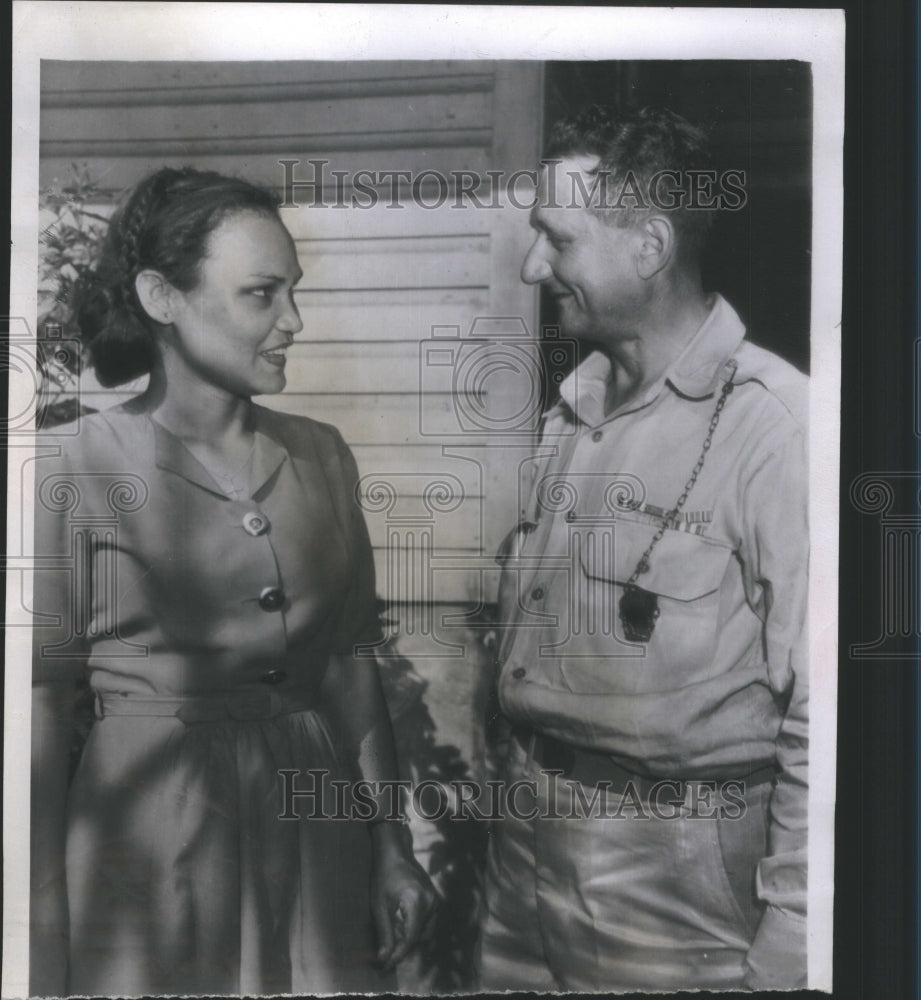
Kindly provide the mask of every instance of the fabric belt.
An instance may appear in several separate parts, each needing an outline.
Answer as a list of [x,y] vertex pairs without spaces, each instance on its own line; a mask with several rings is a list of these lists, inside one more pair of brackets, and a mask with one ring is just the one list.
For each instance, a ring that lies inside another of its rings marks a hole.
[[154,696],[95,691],[95,714],[97,719],[114,716],[175,717],[186,723],[232,720],[243,721],[257,721],[313,709],[318,705],[318,692],[307,687],[282,691],[274,690],[248,689],[199,695],[171,696]]
[[603,784],[606,789],[617,794],[624,794],[629,784],[643,800],[647,800],[667,785],[678,797],[683,797],[689,784],[706,782],[720,785],[730,782],[738,783],[745,790],[772,781],[776,774],[776,765],[752,764],[748,770],[743,767],[730,774],[715,774],[705,778],[682,779],[650,776],[634,773],[620,765],[606,753],[574,747],[523,727],[513,727],[512,735],[522,748],[539,767],[546,771],[561,771],[564,778],[591,787]]

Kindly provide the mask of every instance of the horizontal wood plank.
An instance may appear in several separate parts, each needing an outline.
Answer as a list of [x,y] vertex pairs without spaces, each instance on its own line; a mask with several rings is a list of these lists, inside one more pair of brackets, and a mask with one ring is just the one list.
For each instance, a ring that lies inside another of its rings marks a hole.
[[420,496],[420,486],[427,481],[448,477],[459,482],[466,497],[481,497],[483,492],[484,471],[482,465],[482,453],[473,452],[465,458],[443,454],[441,445],[357,445],[352,448],[361,479],[369,478],[369,483],[380,478],[395,477],[400,483],[403,496]]
[[[468,551],[439,549],[435,552],[427,573],[421,571],[421,566],[411,578],[405,567],[394,563],[394,554],[383,549],[375,549],[373,554],[375,567],[377,595],[386,602],[413,605],[420,610],[419,601],[487,602],[495,599],[498,584],[499,570],[490,554],[476,555]],[[404,607],[399,616],[404,628],[410,621],[411,607]],[[432,612],[428,611],[415,617],[417,629],[423,620],[432,621]]]
[[222,84],[151,86],[113,86],[98,88],[74,89],[54,89],[42,87],[41,110],[100,108],[119,109],[164,106],[220,106],[231,104],[237,107],[250,103],[271,104],[277,107],[289,102],[307,102],[370,99],[382,97],[413,97],[420,99],[433,95],[449,95],[458,99],[468,94],[489,93],[495,84],[493,74],[487,72],[425,76],[390,76],[317,80],[295,78],[273,82],[227,83]]
[[[382,514],[366,510],[364,514],[373,547],[383,551],[388,550],[388,538],[392,541],[393,550],[408,553],[419,553],[423,535],[430,535],[437,551],[454,550],[475,554],[480,553],[479,512],[479,501],[467,500],[453,513],[428,512],[424,509],[420,498],[402,498],[400,518],[407,518],[395,524]],[[419,509],[419,519],[412,519],[414,508]]]
[[448,288],[487,287],[490,279],[489,238],[467,238],[445,237],[428,241],[417,247],[409,240],[393,241],[360,242],[354,252],[341,243],[331,250],[328,246],[298,243],[298,256],[304,273],[297,287],[302,291],[390,289],[394,287],[415,288]]
[[349,444],[406,444],[445,443],[459,440],[473,445],[488,443],[488,433],[480,428],[462,429],[458,422],[454,401],[448,393],[422,397],[408,394],[346,396],[287,392],[282,395],[258,397],[260,402],[271,408],[308,416],[337,426]]
[[124,157],[202,157],[232,154],[285,154],[296,148],[301,154],[356,151],[369,152],[434,148],[451,149],[461,147],[484,148],[492,143],[492,129],[476,128],[450,129],[440,128],[411,128],[402,130],[369,130],[362,132],[299,133],[263,135],[217,135],[204,137],[134,138],[112,138],[88,140],[81,138],[49,139],[40,141],[40,156],[50,158],[78,158],[98,155],[103,158]]
[[41,136],[53,142],[107,142],[118,136],[120,142],[141,141],[149,143],[175,139],[187,143],[207,142],[219,137],[223,140],[301,136],[308,142],[313,136],[375,133],[385,121],[395,133],[452,129],[489,129],[490,96],[486,93],[349,97],[345,99],[300,100],[281,103],[274,101],[247,101],[235,106],[229,117],[227,104],[205,103],[184,106],[179,115],[175,106],[168,104],[148,106],[140,113],[137,107],[83,107],[43,108],[41,112]]
[[[139,147],[136,156],[106,152],[95,144],[66,150],[55,156],[46,149],[42,152],[39,165],[39,180],[42,187],[50,186],[56,178],[63,182],[69,179],[73,162],[87,165],[93,177],[105,191],[117,193],[126,190],[160,168],[188,166],[246,178],[278,192],[281,199],[286,178],[285,169],[279,162],[283,159],[297,159],[306,165],[307,159],[319,157],[327,161],[325,168],[330,174],[338,169],[353,177],[360,171],[371,169],[378,173],[409,171],[415,176],[424,169],[437,170],[446,175],[459,171],[472,171],[483,176],[489,165],[488,139],[480,146],[457,145],[449,147],[425,146],[374,149],[370,147],[343,152],[301,143],[296,137],[288,143],[279,142],[276,149],[270,151],[259,141],[253,143],[250,151],[244,152],[237,141],[220,150],[193,150],[180,143],[170,152],[157,152]],[[296,198],[302,205],[319,199],[322,205],[333,205],[337,198],[334,190],[327,195],[296,189]],[[422,133],[416,133],[416,140],[423,142]],[[311,173],[306,176],[311,182],[315,176]]]
[[[407,199],[395,202],[390,198],[390,184],[385,184],[374,207],[336,207],[335,196],[316,206],[311,205],[310,191],[303,198],[297,190],[293,192],[299,207],[282,207],[279,213],[295,240],[359,240],[425,238],[451,236],[488,235],[494,224],[493,215],[498,209],[479,208],[466,197],[459,195],[438,207]],[[312,165],[304,160],[292,168],[295,182],[313,183],[323,181],[328,168]],[[484,188],[481,202],[488,205]]]
[[404,289],[388,290],[386,294],[353,292],[327,293],[297,293],[296,300],[305,329],[298,337],[312,342],[356,342],[366,344],[370,342],[418,341],[431,336],[433,327],[457,326],[465,332],[476,316],[487,310],[486,288],[455,289]]
[[293,83],[307,83],[316,85],[417,79],[425,83],[441,77],[492,77],[495,64],[489,61],[467,60],[363,60],[209,61],[193,62],[100,60],[84,61],[44,60],[42,64],[41,87],[44,94],[80,91],[148,91],[153,88],[176,90],[222,87],[289,85]]

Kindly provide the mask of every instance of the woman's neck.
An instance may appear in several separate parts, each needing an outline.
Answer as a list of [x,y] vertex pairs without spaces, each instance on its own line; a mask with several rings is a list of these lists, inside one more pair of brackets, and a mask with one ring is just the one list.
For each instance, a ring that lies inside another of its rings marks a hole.
[[149,385],[145,395],[149,414],[160,424],[176,436],[187,442],[198,442],[218,447],[221,442],[240,438],[249,432],[252,406],[251,399],[235,395],[198,377],[184,368],[165,367],[160,362],[151,373]]

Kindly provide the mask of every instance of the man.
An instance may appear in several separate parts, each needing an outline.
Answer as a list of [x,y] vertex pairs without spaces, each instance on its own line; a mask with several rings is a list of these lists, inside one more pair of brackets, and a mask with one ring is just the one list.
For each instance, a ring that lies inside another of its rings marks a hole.
[[554,129],[531,222],[536,235],[522,267],[523,281],[542,284],[558,305],[563,332],[583,344],[583,362],[561,385],[560,402],[546,414],[531,487],[503,560],[499,697],[512,728],[507,765],[508,809],[492,831],[479,962],[483,990],[590,991],[805,986],[807,748],[806,569],[806,378],[785,362],[745,340],[743,324],[725,300],[703,290],[699,255],[711,225],[716,189],[699,180],[708,163],[704,134],[670,111],[615,114],[595,107]]

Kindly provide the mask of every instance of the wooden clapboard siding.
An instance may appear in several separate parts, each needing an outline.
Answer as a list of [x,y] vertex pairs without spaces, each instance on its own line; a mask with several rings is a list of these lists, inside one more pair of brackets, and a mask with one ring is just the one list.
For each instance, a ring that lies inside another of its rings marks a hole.
[[298,286],[305,291],[359,291],[396,288],[487,288],[489,284],[489,237],[473,238],[440,237],[406,239],[396,236],[390,239],[326,241],[322,244],[298,240],[298,254],[305,274]]
[[[141,113],[137,105],[90,107],[76,111],[74,107],[45,107],[42,111],[42,127],[50,134],[66,134],[68,118],[78,113],[82,136],[69,140],[47,140],[47,148],[57,150],[61,144],[94,141],[107,145],[115,142],[152,144],[186,140],[189,135],[197,136],[199,142],[220,141],[229,144],[237,140],[272,139],[286,135],[295,135],[299,144],[304,141],[303,132],[306,127],[317,150],[337,148],[326,136],[355,136],[363,138],[383,132],[382,125],[392,113],[395,94],[313,98],[303,94],[300,99],[280,105],[270,96],[264,101],[235,103],[233,118],[225,124],[228,103],[186,104],[180,118],[175,111],[175,104],[146,105]],[[488,130],[492,95],[482,92],[441,94],[437,100],[416,101],[407,112],[407,124],[424,137],[431,133],[443,133],[442,142],[464,142],[470,131]],[[343,122],[348,122],[348,132],[343,129]]]
[[[188,142],[176,144],[172,152],[153,156],[139,147],[137,155],[105,155],[105,150],[97,145],[77,144],[63,156],[49,156],[43,150],[40,165],[40,184],[46,186],[68,177],[72,163],[91,163],[95,174],[109,191],[121,191],[131,186],[146,174],[166,166],[193,165],[198,168],[246,178],[271,189],[282,190],[285,175],[279,161],[284,158],[299,158],[304,164],[295,178],[304,176],[307,161],[312,157],[324,157],[328,164],[323,174],[330,179],[338,169],[352,176],[371,165],[378,172],[407,170],[406,146],[395,147],[366,144],[357,151],[317,150],[309,137],[301,141],[287,138],[273,150],[265,143],[255,139],[246,152],[238,141],[231,150],[214,152]],[[425,167],[448,175],[451,171],[468,170],[482,175],[490,167],[490,158],[486,146],[488,138],[484,137],[484,144],[475,147],[422,145],[414,147]],[[417,142],[430,142],[433,136],[416,137]],[[335,193],[329,192],[327,200],[334,201]],[[305,175],[312,180],[313,172]]]
[[42,64],[42,102],[53,106],[73,95],[80,95],[71,106],[90,106],[107,101],[117,103],[133,100],[140,104],[160,101],[161,89],[168,92],[175,103],[203,103],[203,93],[226,92],[228,104],[261,99],[266,92],[296,93],[298,87],[317,92],[379,92],[382,87],[411,87],[408,93],[429,92],[447,81],[454,87],[492,90],[496,64],[464,60],[398,61],[379,60],[298,62],[294,61],[200,62],[137,62],[115,61],[71,62],[48,60]]
[[[296,298],[305,330],[299,337],[312,343],[350,341],[369,343],[376,341],[393,342],[395,333],[402,334],[407,341],[417,345],[420,338],[428,334],[427,322],[434,308],[442,324],[464,326],[471,315],[483,314],[488,308],[489,288],[458,289],[431,289],[395,290],[379,293],[351,292],[347,296],[341,293],[313,293],[309,296],[298,294]],[[347,298],[348,308],[342,308]]]
[[[241,174],[270,187],[281,187],[285,175],[277,160],[286,157],[327,159],[329,176],[338,169],[352,175],[364,168],[393,171],[426,167],[447,173],[463,168],[481,173],[492,165],[496,64],[442,61],[427,63],[214,63],[207,69],[201,64],[108,63],[104,67],[52,62],[43,65],[41,136],[41,183],[65,176],[72,160],[94,161],[110,190],[132,185],[141,172],[192,159],[201,168]],[[419,153],[410,163],[405,154],[411,149]]]
[[[263,405],[333,423],[354,449],[363,485],[381,596],[392,601],[465,601],[494,598],[496,575],[492,554],[517,514],[516,475],[490,429],[489,415],[527,406],[528,395],[520,377],[498,368],[476,385],[457,385],[450,369],[428,365],[426,346],[434,337],[456,331],[444,346],[453,352],[502,350],[502,340],[470,341],[469,334],[477,317],[507,317],[525,332],[513,345],[528,365],[530,338],[536,334],[536,297],[517,277],[529,237],[527,212],[510,206],[500,186],[489,209],[459,197],[452,180],[456,172],[533,168],[539,153],[541,68],[537,64],[442,61],[357,63],[43,64],[41,182],[66,178],[71,161],[85,162],[104,189],[123,190],[160,165],[188,165],[244,176],[282,192],[285,159],[298,161],[291,169],[295,182],[323,182],[293,190],[298,206],[282,208],[282,218],[293,235],[304,276],[295,295],[305,328],[288,354],[286,392],[259,400]],[[358,171],[441,171],[449,181],[443,192],[432,175],[415,193],[406,180],[381,187],[374,207],[353,207],[351,178]],[[82,383],[83,402],[101,409],[141,390],[144,381],[114,391],[101,389],[89,374]],[[485,413],[486,425],[461,425],[456,411],[459,397]],[[390,482],[394,502],[375,506],[374,483]],[[426,491],[439,485],[452,502],[433,505]],[[445,445],[459,446],[463,458],[445,456]],[[425,533],[430,532],[435,551],[423,555]],[[348,174],[337,190],[334,170]]]

